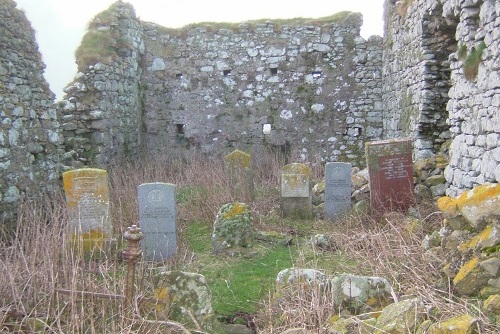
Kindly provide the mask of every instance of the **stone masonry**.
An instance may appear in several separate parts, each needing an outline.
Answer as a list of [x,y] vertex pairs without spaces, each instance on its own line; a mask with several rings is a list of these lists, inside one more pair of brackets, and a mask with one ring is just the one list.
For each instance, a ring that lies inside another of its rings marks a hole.
[[[198,150],[209,155],[221,155],[239,149],[252,153],[264,149],[285,153],[304,162],[315,160],[349,162],[356,166],[364,166],[364,142],[408,136],[413,140],[414,159],[426,158],[440,152],[449,153],[450,162],[445,172],[448,195],[454,196],[478,184],[500,181],[500,74],[500,2],[492,0],[387,0],[384,5],[385,37],[372,36],[367,41],[360,36],[361,14],[345,12],[322,18],[243,22],[239,24],[211,23],[193,24],[180,29],[172,29],[141,21],[130,4],[118,1],[91,21],[76,58],[80,70],[73,81],[67,85],[65,98],[56,104],[42,74],[44,68],[31,25],[12,0],[0,0],[0,204],[3,216],[7,218],[22,194],[31,195],[59,184],[62,170],[77,167],[104,167],[127,157],[181,153],[187,150]],[[90,39],[102,43],[96,52],[85,49]],[[263,134],[263,125],[271,126],[271,134]]]

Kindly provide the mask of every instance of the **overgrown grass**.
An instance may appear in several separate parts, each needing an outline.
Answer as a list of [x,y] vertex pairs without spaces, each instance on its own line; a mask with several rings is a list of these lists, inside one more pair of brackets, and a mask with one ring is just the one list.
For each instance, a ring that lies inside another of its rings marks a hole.
[[[179,248],[174,258],[160,265],[140,262],[137,274],[137,296],[152,297],[150,273],[158,269],[198,272],[205,276],[212,294],[215,314],[229,322],[238,317],[252,323],[259,333],[280,333],[289,328],[306,328],[321,333],[321,325],[337,312],[327,295],[318,290],[301,287],[277,291],[275,281],[278,272],[286,268],[316,268],[329,275],[345,273],[386,277],[391,283],[398,298],[408,295],[419,295],[427,306],[429,319],[437,320],[468,312],[482,320],[482,333],[491,334],[497,330],[478,310],[478,301],[454,296],[449,280],[440,272],[445,260],[443,254],[424,251],[420,245],[425,234],[439,229],[442,221],[433,204],[418,206],[422,219],[416,220],[395,213],[380,218],[350,215],[336,224],[318,219],[304,220],[282,219],[279,214],[279,172],[284,160],[266,152],[254,155],[253,166],[257,193],[251,205],[256,230],[271,234],[271,240],[257,236],[253,247],[242,255],[233,257],[215,256],[211,251],[211,231],[217,210],[224,204],[233,201],[222,159],[210,159],[195,154],[183,157],[158,157],[120,164],[109,169],[113,221],[117,238],[121,236],[125,228],[138,222],[137,205],[137,185],[148,182],[167,182],[177,185],[177,216]],[[22,203],[16,231],[12,237],[2,238],[0,263],[0,322],[7,330],[29,333],[157,333],[174,331],[173,325],[139,312],[134,318],[123,306],[125,279],[125,265],[118,255],[88,263],[72,252],[68,246],[67,219],[63,195],[59,194],[42,200]],[[336,246],[322,251],[311,246],[310,237],[318,233],[326,234]],[[322,164],[313,164],[314,178],[322,178]],[[100,293],[108,298],[84,297],[78,291]]]
[[472,81],[476,79],[478,73],[479,65],[482,60],[482,52],[486,49],[486,45],[483,40],[483,42],[479,43],[476,48],[473,48],[469,54],[465,59],[463,66],[463,70],[465,78],[469,81]]

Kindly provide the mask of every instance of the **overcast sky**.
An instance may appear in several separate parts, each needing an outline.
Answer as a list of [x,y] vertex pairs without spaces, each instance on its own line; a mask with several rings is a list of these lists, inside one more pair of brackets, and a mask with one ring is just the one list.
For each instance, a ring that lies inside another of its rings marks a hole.
[[[325,17],[345,10],[363,13],[363,23],[361,34],[365,39],[372,35],[383,35],[383,0],[305,0],[301,1],[281,0],[248,0],[244,1],[232,0],[127,0],[134,5],[137,16],[142,20],[156,23],[168,27],[177,28],[192,23],[211,21],[216,22],[239,22],[267,18],[294,18],[298,17],[309,18]],[[80,42],[86,30],[88,22],[98,13],[109,7],[116,0],[16,0],[19,8],[24,9],[36,32],[36,38],[46,66],[45,76],[50,85],[51,89],[60,100],[63,96],[63,88],[72,81],[76,73],[76,65],[74,59],[74,53]]]

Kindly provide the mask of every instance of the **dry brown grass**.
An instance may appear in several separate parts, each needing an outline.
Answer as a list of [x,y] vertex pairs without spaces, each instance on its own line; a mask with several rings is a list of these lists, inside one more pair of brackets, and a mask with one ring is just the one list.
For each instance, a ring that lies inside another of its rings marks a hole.
[[[22,203],[16,230],[11,237],[2,239],[0,246],[0,322],[3,327],[0,332],[69,333],[146,333],[169,332],[173,327],[165,324],[145,321],[146,314],[139,314],[142,318],[131,318],[129,312],[123,308],[120,296],[113,299],[114,295],[123,295],[125,265],[117,256],[90,263],[84,261],[70,250],[67,239],[65,202],[62,193],[41,200]],[[349,263],[337,263],[336,272],[385,277],[392,283],[396,296],[412,295],[421,297],[425,304],[428,319],[439,320],[466,313],[471,314],[481,320],[481,334],[494,334],[499,328],[491,325],[480,311],[480,301],[460,298],[454,295],[451,283],[441,272],[447,254],[439,252],[426,252],[420,247],[425,234],[439,229],[442,221],[433,204],[418,207],[422,218],[419,223],[399,214],[388,214],[381,218],[366,216],[347,217],[342,223],[333,225],[327,222],[315,221],[311,224],[315,230],[323,227],[337,245],[336,252],[349,259]],[[191,221],[201,221],[211,225],[217,211],[223,204],[233,200],[226,176],[223,159],[209,160],[198,154],[176,159],[159,157],[121,164],[109,170],[113,219],[117,236],[122,235],[125,227],[137,223],[137,185],[147,182],[166,182],[175,184],[183,197],[178,204],[178,233],[182,236],[184,226]],[[323,331],[321,327],[336,311],[331,303],[332,298],[318,287],[305,289],[301,287],[270,295],[268,300],[262,303],[261,314],[256,315],[260,333],[280,333],[288,328],[307,328],[319,333]],[[279,172],[284,160],[267,153],[257,155],[253,164],[256,188],[256,198],[251,204],[258,224],[267,229],[265,217],[275,214],[279,199]],[[150,267],[140,263],[137,284],[138,296],[150,294],[147,279]],[[167,267],[192,260],[193,253],[182,243],[176,257]],[[76,291],[86,291],[110,295],[110,298],[91,298],[79,296]],[[315,177],[322,176],[321,164],[312,164]],[[71,290],[73,294],[57,293],[58,289]],[[297,266],[302,265],[299,258],[294,260]]]

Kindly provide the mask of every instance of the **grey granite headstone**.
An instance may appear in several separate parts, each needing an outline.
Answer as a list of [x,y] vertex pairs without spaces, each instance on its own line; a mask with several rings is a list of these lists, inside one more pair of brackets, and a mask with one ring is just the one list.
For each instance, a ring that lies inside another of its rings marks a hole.
[[139,219],[141,229],[144,235],[144,237],[141,243],[144,255],[144,259],[148,261],[162,261],[173,257],[176,253],[177,244],[176,237],[176,214],[175,191],[175,185],[167,183],[148,183],[142,184],[138,187]]
[[351,190],[352,179],[351,175],[352,171],[352,166],[350,163],[334,162],[326,163],[325,170],[325,213],[326,217],[334,219],[339,217],[351,209],[351,196],[352,188]]

